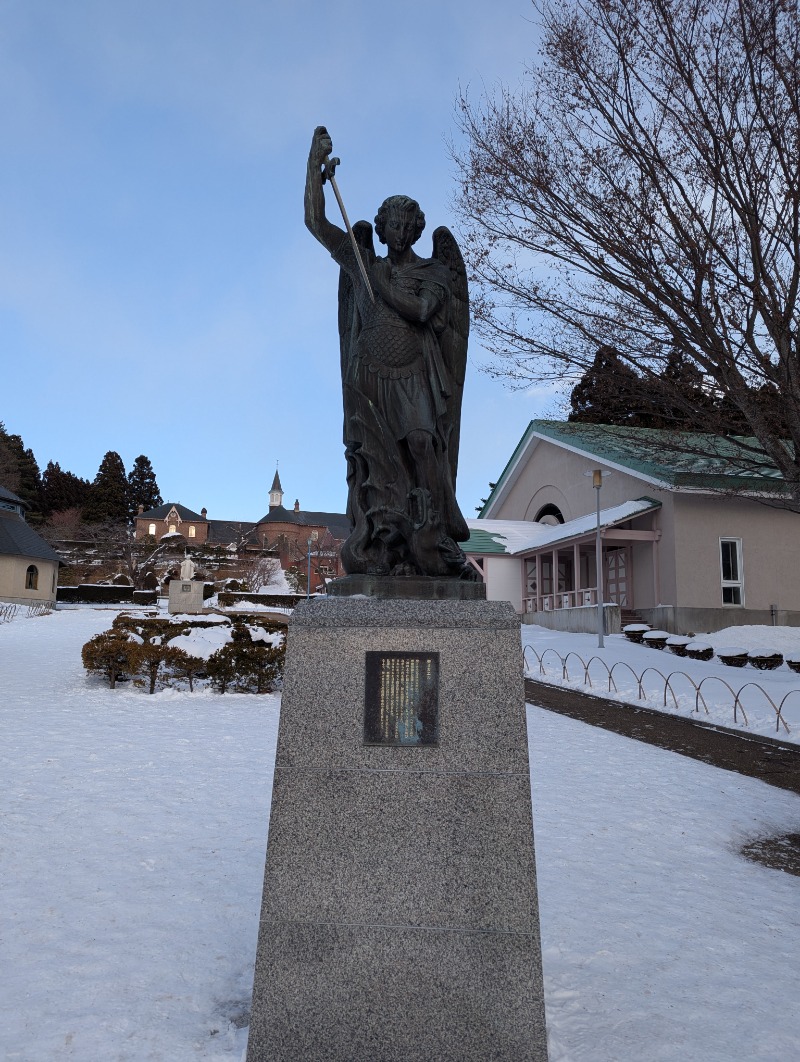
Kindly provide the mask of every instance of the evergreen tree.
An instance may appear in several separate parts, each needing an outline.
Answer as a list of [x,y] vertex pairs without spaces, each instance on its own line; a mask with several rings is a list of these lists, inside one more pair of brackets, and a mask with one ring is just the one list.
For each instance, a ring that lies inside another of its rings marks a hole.
[[112,523],[126,523],[128,518],[128,482],[123,462],[118,453],[110,451],[105,454],[91,487],[83,513],[83,519],[89,523],[107,522]]
[[652,402],[645,404],[650,407],[642,410],[642,424],[647,427],[693,431],[705,429],[712,431],[717,429],[717,407],[714,397],[705,387],[702,371],[677,348],[673,346],[667,357],[663,374],[659,377],[646,378],[645,399],[648,391],[652,392]]
[[614,347],[603,345],[597,351],[592,365],[582,376],[571,392],[569,421],[604,424],[642,426],[642,378],[623,361],[619,353]]
[[0,485],[13,493],[18,493],[19,483],[19,473],[17,457],[11,446],[4,424],[0,421]]
[[71,472],[62,470],[59,463],[50,461],[47,466],[42,476],[42,482],[45,508],[47,513],[60,512],[75,508],[82,508],[87,502],[91,485],[87,480],[77,477]]
[[45,507],[43,495],[40,469],[32,450],[26,447],[20,435],[7,433],[4,427],[0,422],[0,440],[3,444],[2,463],[5,467],[4,477],[7,481],[2,484],[18,495],[27,504],[26,519],[32,523],[42,522]]
[[160,494],[154,471],[149,458],[142,454],[135,459],[133,467],[128,477],[128,491],[129,519],[134,520],[138,512],[139,505],[143,506],[144,512],[163,504],[163,499]]

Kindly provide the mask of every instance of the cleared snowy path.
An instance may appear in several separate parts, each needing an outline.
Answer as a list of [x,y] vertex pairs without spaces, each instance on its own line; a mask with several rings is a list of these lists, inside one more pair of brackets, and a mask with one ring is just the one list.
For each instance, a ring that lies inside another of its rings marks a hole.
[[[197,1062],[239,1062],[245,1042],[244,1012],[249,1002],[278,711],[275,698],[111,691],[83,674],[79,645],[110,622],[111,613],[76,610],[0,626],[0,758],[2,767],[0,1057],[15,1062]],[[800,797],[538,709],[528,709],[551,1062],[726,1062],[800,1058],[800,974],[800,879],[750,863],[736,854],[743,841],[800,826]]]

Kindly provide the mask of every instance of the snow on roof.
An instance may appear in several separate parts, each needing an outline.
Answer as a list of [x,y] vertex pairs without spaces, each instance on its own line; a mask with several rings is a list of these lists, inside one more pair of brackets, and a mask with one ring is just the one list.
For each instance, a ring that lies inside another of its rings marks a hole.
[[[524,521],[482,519],[466,520],[471,532],[470,539],[463,545],[466,553],[498,553],[508,555],[517,555],[591,533],[597,526],[597,513],[591,513],[561,524],[553,525]],[[605,528],[625,522],[635,516],[660,507],[661,502],[648,498],[639,498],[600,511],[600,527]]]

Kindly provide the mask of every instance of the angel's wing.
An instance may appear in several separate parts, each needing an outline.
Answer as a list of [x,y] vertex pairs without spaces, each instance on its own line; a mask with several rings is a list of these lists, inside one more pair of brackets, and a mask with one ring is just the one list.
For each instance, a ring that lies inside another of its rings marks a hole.
[[[340,268],[338,303],[338,323],[340,339],[341,374],[344,381],[351,353],[361,329],[360,316],[357,307],[353,282],[350,275],[346,269]],[[367,221],[357,221],[353,227],[354,236],[358,245],[368,252],[368,260],[374,258],[373,226]]]
[[449,303],[445,328],[440,337],[443,360],[451,382],[451,395],[448,401],[448,413],[451,429],[448,442],[449,460],[452,478],[455,485],[459,447],[462,394],[466,370],[469,327],[469,301],[466,268],[459,248],[454,236],[446,227],[440,226],[433,232],[433,256],[449,269],[451,278]]

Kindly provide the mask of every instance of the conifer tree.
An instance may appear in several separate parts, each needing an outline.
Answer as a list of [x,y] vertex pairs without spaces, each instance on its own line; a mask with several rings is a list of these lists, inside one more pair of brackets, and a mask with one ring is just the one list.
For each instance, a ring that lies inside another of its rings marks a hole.
[[143,506],[144,512],[163,504],[163,499],[160,494],[155,474],[150,459],[144,455],[139,455],[135,460],[131,471],[128,477],[128,489],[129,519],[134,520],[137,514],[139,505]]
[[42,482],[45,510],[49,514],[56,512],[63,512],[69,509],[80,508],[87,502],[91,484],[86,480],[78,477],[71,472],[62,470],[59,463],[50,461],[47,466],[42,476]]
[[11,446],[4,424],[0,420],[0,485],[13,493],[17,494],[19,486],[19,473],[17,457]]
[[642,379],[622,359],[618,351],[611,346],[603,345],[597,351],[592,365],[583,375],[573,389],[570,396],[570,413],[567,420],[589,423],[642,426],[641,409],[643,404],[641,399]]
[[91,487],[83,513],[83,519],[88,523],[126,523],[128,518],[128,482],[123,462],[118,453],[110,451],[105,454]]
[[7,433],[4,427],[0,422],[0,442],[2,442],[2,464],[5,468],[3,485],[18,495],[27,506],[26,519],[32,523],[42,522],[44,505],[40,470],[33,451],[25,446],[21,436]]

